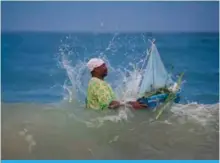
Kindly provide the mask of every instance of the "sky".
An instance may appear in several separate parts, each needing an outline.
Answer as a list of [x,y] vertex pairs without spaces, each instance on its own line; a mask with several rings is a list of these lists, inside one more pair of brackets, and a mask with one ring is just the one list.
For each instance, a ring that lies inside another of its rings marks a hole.
[[188,1],[182,2],[176,2],[172,1],[168,2],[152,2],[146,1],[134,2],[125,2],[121,1],[109,2],[98,1],[94,2],[80,2],[68,1],[64,2],[60,1],[43,1],[33,2],[29,1],[17,2],[2,2],[1,7],[2,23],[1,25],[2,31],[63,31],[61,32],[69,31],[106,32],[127,31],[136,32],[141,31],[152,32],[156,31],[161,32],[217,32],[219,28],[219,6],[218,2],[192,2]]

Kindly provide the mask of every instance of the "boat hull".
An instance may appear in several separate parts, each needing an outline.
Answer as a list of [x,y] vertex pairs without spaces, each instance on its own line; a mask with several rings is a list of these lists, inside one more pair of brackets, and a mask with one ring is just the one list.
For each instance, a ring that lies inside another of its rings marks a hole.
[[[159,105],[165,102],[165,101],[169,95],[168,93],[160,93],[162,94],[153,95],[146,98],[144,97],[138,99],[138,103],[139,102],[143,104],[145,104],[149,107],[147,108],[153,109]],[[180,91],[179,91],[175,94],[176,96],[173,101],[173,102],[178,103],[180,102]]]

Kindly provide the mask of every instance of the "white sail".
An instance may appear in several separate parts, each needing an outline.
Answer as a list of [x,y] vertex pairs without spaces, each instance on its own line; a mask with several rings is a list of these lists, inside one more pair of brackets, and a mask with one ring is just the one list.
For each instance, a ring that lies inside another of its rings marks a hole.
[[170,76],[166,70],[162,61],[160,55],[154,42],[153,41],[150,50],[149,56],[146,67],[145,68],[143,72],[142,80],[139,87],[139,94],[144,94],[145,92],[149,92],[153,90],[167,86],[169,86],[174,83]]

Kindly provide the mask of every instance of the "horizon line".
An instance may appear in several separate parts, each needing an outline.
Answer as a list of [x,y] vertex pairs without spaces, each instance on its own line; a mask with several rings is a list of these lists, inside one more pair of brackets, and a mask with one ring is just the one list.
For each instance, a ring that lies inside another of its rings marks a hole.
[[161,30],[147,31],[149,30],[143,31],[139,30],[137,31],[129,30],[113,31],[96,31],[80,30],[71,30],[73,31],[65,30],[67,31],[61,30],[52,30],[54,31],[48,30],[2,30],[1,28],[1,33],[20,33],[18,32],[25,33],[43,33],[95,33],[93,34],[100,33],[131,33],[219,33],[219,29],[218,31],[180,31],[176,30],[172,31],[171,30],[159,31]]

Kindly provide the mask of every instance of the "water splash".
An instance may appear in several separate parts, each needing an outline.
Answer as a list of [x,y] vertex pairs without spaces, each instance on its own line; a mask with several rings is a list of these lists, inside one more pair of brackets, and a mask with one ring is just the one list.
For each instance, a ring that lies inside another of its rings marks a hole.
[[[63,87],[66,93],[63,99],[71,102],[76,99],[83,103],[86,97],[87,85],[90,78],[90,74],[86,66],[86,58],[78,59],[78,53],[74,49],[75,43],[78,39],[70,36],[66,36],[61,42],[58,55],[59,63],[60,67],[65,70],[68,78],[64,83]],[[137,95],[138,86],[141,76],[140,72],[138,70],[138,65],[141,61],[136,64],[130,63],[128,66],[132,67],[132,71],[127,68],[113,67],[108,59],[107,52],[114,52],[117,47],[117,43],[114,42],[119,39],[117,32],[109,42],[107,47],[101,51],[95,51],[96,56],[101,58],[105,61],[107,65],[109,70],[109,74],[106,79],[112,86],[116,93],[116,97],[120,100],[133,99],[138,96]]]
[[[90,52],[92,57],[99,57],[103,59],[106,63],[108,67],[109,71],[108,77],[106,79],[110,84],[112,86],[118,100],[123,101],[135,100],[138,95],[138,88],[142,75],[142,65],[146,62],[147,48],[143,49],[143,54],[146,55],[138,60],[134,58],[134,61],[127,64],[127,67],[123,66],[112,66],[109,59],[122,45],[119,33],[117,33],[109,40],[107,46],[100,49],[95,49],[94,52]],[[67,75],[67,78],[64,83],[63,88],[65,91],[64,100],[69,102],[73,102],[77,101],[83,104],[86,97],[87,87],[90,77],[90,73],[87,68],[86,65],[88,58],[82,57],[81,59],[79,53],[74,47],[81,48],[81,52],[84,54],[89,54],[87,50],[89,49],[82,45],[78,45],[80,39],[70,36],[64,38],[61,42],[58,55],[59,64],[65,71]],[[71,116],[78,121],[84,123],[88,127],[99,127],[103,126],[104,122],[109,121],[117,123],[123,121],[127,121],[129,117],[134,117],[132,112],[128,107],[124,107],[118,110],[115,115],[105,115],[101,117],[99,116],[95,118],[88,120],[83,119],[74,114]],[[171,111],[175,116],[179,116],[183,117],[186,116],[196,120],[204,124],[206,123],[206,119],[209,114],[205,114],[204,118],[202,115],[204,112],[203,108],[207,107],[202,105],[194,106],[195,110],[188,109],[190,104],[186,105],[176,105],[172,106]],[[128,44],[132,45],[132,41],[138,38],[128,38]],[[145,35],[141,35],[140,38],[146,43]],[[131,46],[129,50],[135,49],[135,47]],[[128,57],[127,55],[127,51],[123,56]],[[133,50],[133,51],[135,55],[135,50]]]
[[[78,43],[76,42],[80,42],[79,39],[72,36],[67,36],[62,40],[59,48],[58,59],[59,66],[66,71],[67,78],[64,83],[63,88],[65,92],[64,96],[64,100],[70,102],[76,102],[84,103],[86,97],[87,87],[90,77],[90,73],[86,66],[86,62],[89,58],[79,58],[79,54],[74,47],[79,47]],[[141,79],[141,74],[138,67],[140,63],[145,62],[142,60],[134,64],[130,62],[127,67],[113,67],[110,62],[108,58],[112,56],[120,47],[118,42],[120,41],[120,35],[116,33],[110,40],[106,48],[103,48],[103,50],[97,50],[93,53],[93,56],[102,58],[108,66],[109,73],[106,79],[112,87],[115,93],[118,100],[121,101],[135,100],[137,96],[139,83]],[[119,122],[124,120],[128,120],[128,117],[132,117],[133,115],[129,108],[124,107],[118,110],[116,115],[109,115],[102,117],[98,117],[90,121],[86,121],[80,118],[73,114],[72,118],[73,117],[78,121],[84,123],[89,127],[99,127],[103,125],[105,121]],[[88,53],[86,48],[82,45],[80,46],[84,47],[84,53]]]

